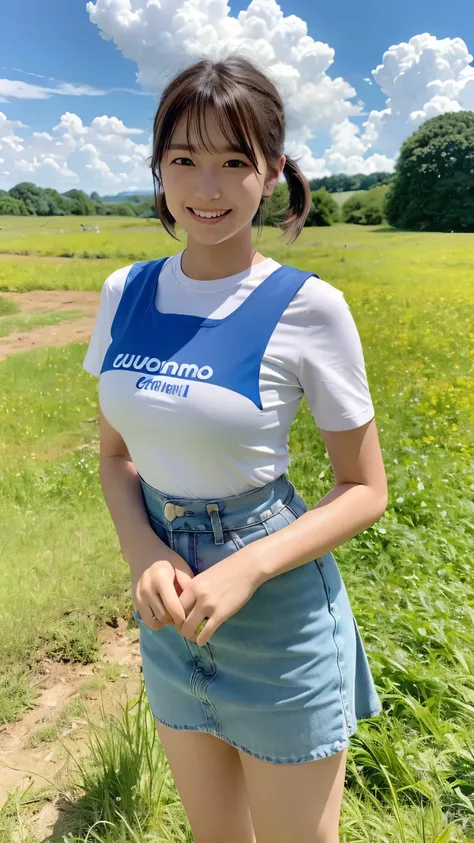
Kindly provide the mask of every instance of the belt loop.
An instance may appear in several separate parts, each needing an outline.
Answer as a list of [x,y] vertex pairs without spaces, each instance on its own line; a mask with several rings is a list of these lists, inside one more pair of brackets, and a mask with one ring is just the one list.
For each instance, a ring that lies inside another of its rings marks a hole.
[[184,514],[184,508],[181,506],[168,501],[163,508],[163,514],[169,524],[167,530],[169,542],[169,547],[173,550],[175,549],[174,534],[172,523],[177,517],[182,517]]
[[163,510],[165,518],[171,523],[178,516],[182,517],[184,514],[184,507],[172,503],[168,501],[165,505]]
[[223,544],[224,542],[222,523],[221,522],[219,512],[219,508],[217,503],[206,504],[206,508],[210,517],[212,529],[213,531],[215,544]]

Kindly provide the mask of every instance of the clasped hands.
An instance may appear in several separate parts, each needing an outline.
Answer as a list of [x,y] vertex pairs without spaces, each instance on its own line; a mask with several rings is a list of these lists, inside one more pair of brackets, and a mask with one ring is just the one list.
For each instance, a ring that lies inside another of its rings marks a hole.
[[[199,574],[195,575],[182,557],[171,551],[172,561],[162,560],[155,562],[145,569],[132,589],[135,593],[135,603],[146,626],[158,630],[172,623],[182,636],[203,646],[209,641],[218,627],[247,603],[261,583],[259,575],[258,555],[251,545],[243,548]],[[207,619],[201,632],[197,628]]]

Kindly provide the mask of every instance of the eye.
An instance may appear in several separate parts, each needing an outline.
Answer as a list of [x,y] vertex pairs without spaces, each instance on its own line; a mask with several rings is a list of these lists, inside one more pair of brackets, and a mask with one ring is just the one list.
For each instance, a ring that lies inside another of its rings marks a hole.
[[[244,167],[248,167],[248,165],[243,161],[239,159],[233,159],[225,163],[237,163],[243,165]],[[232,170],[235,167],[231,167]]]
[[[226,164],[238,164],[248,168],[248,164],[240,159],[232,159],[228,161],[227,160]],[[172,161],[171,163],[176,163],[184,161],[193,163],[190,158],[180,156]],[[238,169],[241,167],[233,167],[232,165],[231,169]]]

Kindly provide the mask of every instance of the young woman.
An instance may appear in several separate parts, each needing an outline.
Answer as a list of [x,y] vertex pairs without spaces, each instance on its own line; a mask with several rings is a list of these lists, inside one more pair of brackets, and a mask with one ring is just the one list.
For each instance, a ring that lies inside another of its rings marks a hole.
[[[315,275],[278,262],[252,249],[252,224],[283,174],[289,185],[289,205],[281,226],[291,243],[298,237],[312,203],[308,183],[294,161],[284,155],[285,119],[282,101],[272,81],[249,60],[232,55],[223,61],[201,60],[176,75],[164,90],[155,119],[152,167],[161,222],[174,237],[175,223],[187,231],[187,248],[173,256],[133,264],[115,272],[104,282],[99,313],[83,367],[99,378],[101,441],[100,479],[125,560],[129,564],[146,690],[160,738],[197,843],[333,843],[337,841],[348,743],[359,719],[375,716],[382,709],[343,581],[331,551],[375,523],[387,508],[387,486],[359,335],[343,293]],[[310,511],[287,477],[289,428],[304,393],[334,467],[335,487]]]

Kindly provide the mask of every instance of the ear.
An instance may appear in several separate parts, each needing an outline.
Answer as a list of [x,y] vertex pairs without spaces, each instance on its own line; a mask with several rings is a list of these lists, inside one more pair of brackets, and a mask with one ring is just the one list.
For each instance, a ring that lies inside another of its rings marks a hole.
[[286,156],[282,154],[277,165],[273,167],[269,167],[267,170],[267,178],[265,182],[265,188],[263,194],[263,198],[270,198],[275,188],[279,181],[282,172],[286,163]]

